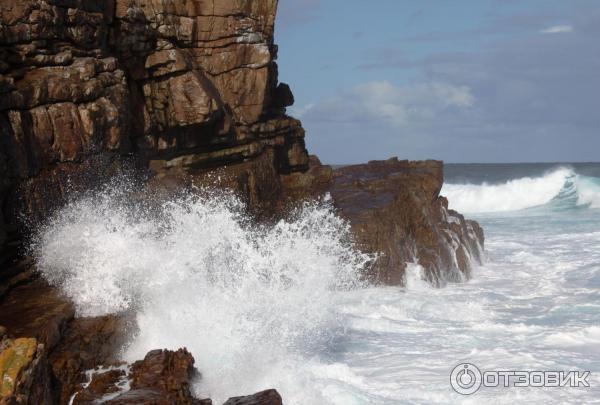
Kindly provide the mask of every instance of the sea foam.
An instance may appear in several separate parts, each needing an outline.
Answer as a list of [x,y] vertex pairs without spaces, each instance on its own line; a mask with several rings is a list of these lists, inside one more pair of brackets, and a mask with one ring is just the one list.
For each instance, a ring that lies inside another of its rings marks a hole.
[[240,201],[231,195],[204,190],[200,190],[150,206],[132,198],[127,187],[112,186],[72,202],[56,213],[40,230],[32,245],[39,269],[52,284],[59,286],[75,303],[79,315],[94,316],[131,310],[135,312],[139,330],[123,352],[123,358],[130,361],[142,358],[147,351],[154,349],[188,347],[204,377],[195,384],[198,396],[212,398],[218,403],[230,396],[245,395],[267,388],[276,388],[290,401],[325,401],[320,391],[313,392],[302,383],[302,371],[339,336],[344,327],[334,309],[338,293],[360,286],[360,273],[369,258],[353,248],[347,223],[336,215],[327,201],[304,204],[292,213],[289,220],[282,220],[271,226],[255,226],[248,218]]
[[600,179],[579,175],[570,168],[565,167],[556,169],[540,177],[525,177],[511,180],[498,184],[444,184],[441,194],[447,197],[451,208],[463,213],[485,213],[515,211],[554,203],[556,207],[562,206],[577,207],[600,208]]

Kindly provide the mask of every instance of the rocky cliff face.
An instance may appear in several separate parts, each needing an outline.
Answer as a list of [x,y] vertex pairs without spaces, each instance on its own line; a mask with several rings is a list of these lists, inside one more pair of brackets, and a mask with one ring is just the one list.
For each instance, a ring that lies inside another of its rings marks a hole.
[[459,213],[449,209],[447,199],[439,194],[443,184],[443,164],[439,161],[399,161],[396,157],[385,161],[374,161],[364,164],[347,166],[335,169],[321,164],[317,157],[311,156],[309,171],[284,176],[284,187],[288,196],[297,199],[312,198],[329,192],[339,213],[350,222],[357,246],[361,250],[372,254],[376,257],[366,275],[370,281],[391,285],[405,285],[407,262],[422,265],[426,279],[435,286],[442,286],[449,282],[463,281],[470,278],[473,266],[482,262],[483,256],[484,234],[477,222],[467,220]]
[[[127,369],[114,358],[115,349],[123,342],[122,332],[132,327],[126,317],[75,318],[72,304],[35,275],[35,264],[18,253],[26,222],[44,218],[53,208],[61,205],[68,194],[92,187],[116,174],[132,170],[142,174],[148,188],[168,189],[206,182],[235,190],[260,218],[277,217],[288,204],[330,193],[341,215],[350,221],[359,248],[378,255],[367,276],[378,283],[403,284],[406,262],[419,261],[430,281],[437,284],[470,276],[471,263],[479,260],[484,236],[477,224],[448,209],[445,199],[439,196],[442,180],[441,162],[410,162],[393,160],[333,169],[307,157],[301,123],[285,114],[285,108],[294,102],[289,86],[278,82],[273,30],[277,1],[209,0],[2,0],[0,6],[0,324],[7,328],[0,330],[0,376],[12,383],[3,386],[1,403],[67,403],[76,394],[74,404],[110,397],[112,403],[211,403],[191,398],[188,381],[194,377],[193,360],[189,352],[154,351]],[[248,397],[231,398],[227,404],[281,404],[281,397],[271,390]],[[118,393],[124,378],[133,381],[130,393]],[[85,371],[104,366],[90,377]]]
[[[25,212],[29,217],[42,217],[54,204],[59,204],[68,188],[87,187],[104,174],[108,175],[120,169],[125,156],[131,156],[137,165],[150,168],[156,173],[196,171],[218,166],[256,160],[268,167],[272,182],[277,183],[277,174],[306,169],[307,161],[303,131],[298,121],[285,116],[285,107],[294,101],[288,85],[277,83],[277,49],[272,40],[277,1],[108,0],[104,1],[72,0],[26,0],[0,2],[0,189],[4,214],[0,216],[0,244],[7,239],[6,221],[9,229],[17,230],[16,214]],[[255,200],[261,200],[255,181],[248,181],[254,167],[239,172],[231,181],[248,190]]]
[[374,161],[367,164],[344,167],[334,171],[331,194],[340,211],[351,223],[359,245],[362,250],[378,255],[371,269],[370,276],[376,281],[388,284],[404,284],[407,263],[415,262],[423,267],[425,276],[432,285],[442,286],[449,281],[458,282],[470,278],[473,265],[481,263],[484,243],[483,232],[476,222],[467,220],[457,212],[448,209],[448,201],[439,194],[443,184],[443,162],[435,161],[409,162],[393,159],[385,161]]

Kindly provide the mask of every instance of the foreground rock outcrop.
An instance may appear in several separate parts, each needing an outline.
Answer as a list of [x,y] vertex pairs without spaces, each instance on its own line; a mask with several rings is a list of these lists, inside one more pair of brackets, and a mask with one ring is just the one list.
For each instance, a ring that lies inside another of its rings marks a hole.
[[2,383],[0,387],[0,403],[7,404],[43,404],[52,402],[49,377],[46,372],[47,366],[47,360],[44,345],[39,343],[35,338],[21,338],[11,339],[4,336],[0,345],[0,375]]
[[[119,361],[116,354],[133,326],[126,315],[112,315],[89,318],[74,318],[73,308],[70,302],[42,280],[38,279],[11,289],[0,305],[0,318],[4,324],[0,329],[0,404],[90,404],[94,403],[152,405],[212,405],[211,399],[198,399],[191,394],[191,382],[200,376],[191,354],[185,348],[176,351],[154,350],[148,353],[144,359],[129,365]],[[281,405],[281,398],[275,390],[269,390],[248,396],[232,398],[227,404]]]
[[373,161],[366,164],[345,166],[334,169],[321,163],[316,157],[311,156],[309,170],[303,173],[295,173],[284,177],[284,186],[289,197],[295,199],[310,199],[329,192],[337,211],[350,222],[357,246],[361,250],[372,254],[376,257],[366,275],[370,281],[391,285],[404,285],[407,263],[416,263],[423,267],[425,276],[431,284],[441,286],[450,281],[461,281],[470,278],[473,266],[482,262],[484,241],[483,231],[475,221],[466,220],[461,214],[448,208],[448,202],[440,193],[443,183],[443,164],[439,161],[399,161],[396,157],[383,161]]
[[439,194],[443,184],[443,163],[438,161],[409,162],[392,159],[385,161],[374,161],[367,164],[344,167],[335,170],[330,191],[336,205],[352,225],[358,244],[362,250],[378,255],[369,274],[374,280],[388,284],[404,284],[406,264],[413,261],[424,268],[426,277],[432,284],[440,286],[449,281],[460,281],[470,278],[472,267],[482,261],[484,239],[482,230],[476,222],[467,220],[460,214],[448,208],[448,201]]

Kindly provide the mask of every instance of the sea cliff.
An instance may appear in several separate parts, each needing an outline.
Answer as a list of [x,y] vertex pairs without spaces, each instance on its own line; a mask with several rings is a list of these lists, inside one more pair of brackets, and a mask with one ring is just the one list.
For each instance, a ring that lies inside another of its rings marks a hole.
[[[191,352],[151,351],[144,359],[129,366],[118,363],[114,352],[134,322],[128,316],[76,317],[72,303],[37,275],[35,263],[23,248],[28,232],[73,196],[123,173],[136,172],[150,190],[171,191],[200,184],[231,189],[247,204],[256,221],[271,221],[284,215],[287,209],[303,200],[330,195],[339,214],[350,222],[357,248],[376,256],[364,277],[374,283],[403,285],[406,262],[419,262],[432,285],[467,279],[483,252],[483,232],[477,224],[448,209],[446,199],[439,195],[443,180],[442,163],[391,160],[332,169],[307,154],[301,122],[285,114],[294,99],[288,84],[278,82],[277,51],[273,36],[277,1],[204,0],[43,0],[1,1],[0,7],[0,276],[2,343],[0,370],[10,381],[2,386],[3,403],[86,403],[116,392],[108,403],[189,404],[210,402],[193,398],[188,385],[198,376]],[[230,399],[231,404],[276,404],[282,401],[275,391],[264,391],[252,397]],[[118,386],[126,374],[131,381],[129,392],[119,394]],[[106,368],[89,382],[86,371],[101,366]]]

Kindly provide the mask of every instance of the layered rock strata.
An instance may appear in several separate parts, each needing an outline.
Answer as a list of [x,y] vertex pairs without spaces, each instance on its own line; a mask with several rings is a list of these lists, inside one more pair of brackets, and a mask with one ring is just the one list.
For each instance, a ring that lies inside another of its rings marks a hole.
[[373,280],[387,284],[404,284],[406,264],[412,262],[422,266],[426,277],[433,285],[441,286],[450,281],[463,281],[471,277],[472,267],[482,261],[484,238],[482,228],[474,221],[466,220],[462,215],[448,208],[448,200],[439,194],[443,184],[443,166],[441,161],[423,161],[419,162],[401,161],[394,158],[386,161],[374,161],[367,164],[344,167],[334,171],[330,192],[342,215],[350,221],[359,246],[363,250],[377,255],[369,275]]
[[[304,144],[304,132],[298,121],[285,115],[285,107],[294,102],[289,86],[277,82],[277,46],[272,42],[277,1],[198,0],[109,0],[105,1],[73,0],[8,0],[0,3],[0,205],[5,215],[0,215],[0,247],[12,235],[18,238],[21,225],[16,214],[24,214],[29,218],[42,218],[55,206],[60,205],[69,189],[86,188],[119,170],[126,156],[131,156],[134,164],[161,173],[195,171],[260,159],[267,160],[271,171],[269,181],[278,183],[277,175],[306,169],[308,159]],[[250,168],[233,179],[257,200],[262,198],[260,187],[247,179],[254,170]]]
[[[406,262],[419,262],[432,284],[469,278],[472,264],[480,260],[484,236],[479,226],[447,208],[447,202],[439,195],[443,173],[440,162],[411,162],[392,160],[334,169],[307,155],[301,123],[285,114],[285,108],[294,102],[289,86],[277,81],[277,47],[272,40],[277,0],[104,0],[4,0],[0,2],[0,300],[0,370],[3,383],[0,403],[45,404],[88,403],[102,399],[115,404],[207,404],[211,401],[192,398],[189,388],[191,379],[198,377],[190,352],[153,351],[132,366],[119,363],[114,353],[135,326],[126,315],[76,319],[71,302],[36,276],[35,267],[20,248],[29,224],[44,219],[67,198],[122,173],[139,173],[149,191],[173,191],[194,183],[230,188],[244,199],[257,219],[279,218],[292,203],[330,193],[340,214],[350,221],[359,248],[377,256],[365,277],[384,284],[404,284]],[[227,404],[281,404],[281,396],[272,389],[246,397],[231,398]]]
[[339,213],[350,223],[357,247],[375,258],[367,269],[366,278],[373,282],[391,285],[404,285],[406,280],[405,270],[408,262],[422,266],[426,279],[434,285],[441,286],[450,281],[463,281],[471,277],[472,268],[483,261],[484,234],[477,222],[465,219],[461,214],[448,208],[447,198],[439,195],[443,184],[443,164],[439,161],[401,161],[395,158],[384,161],[374,161],[364,164],[334,168],[322,164],[316,156],[311,156],[309,171],[282,176],[286,196],[292,200],[313,199],[328,193]]

